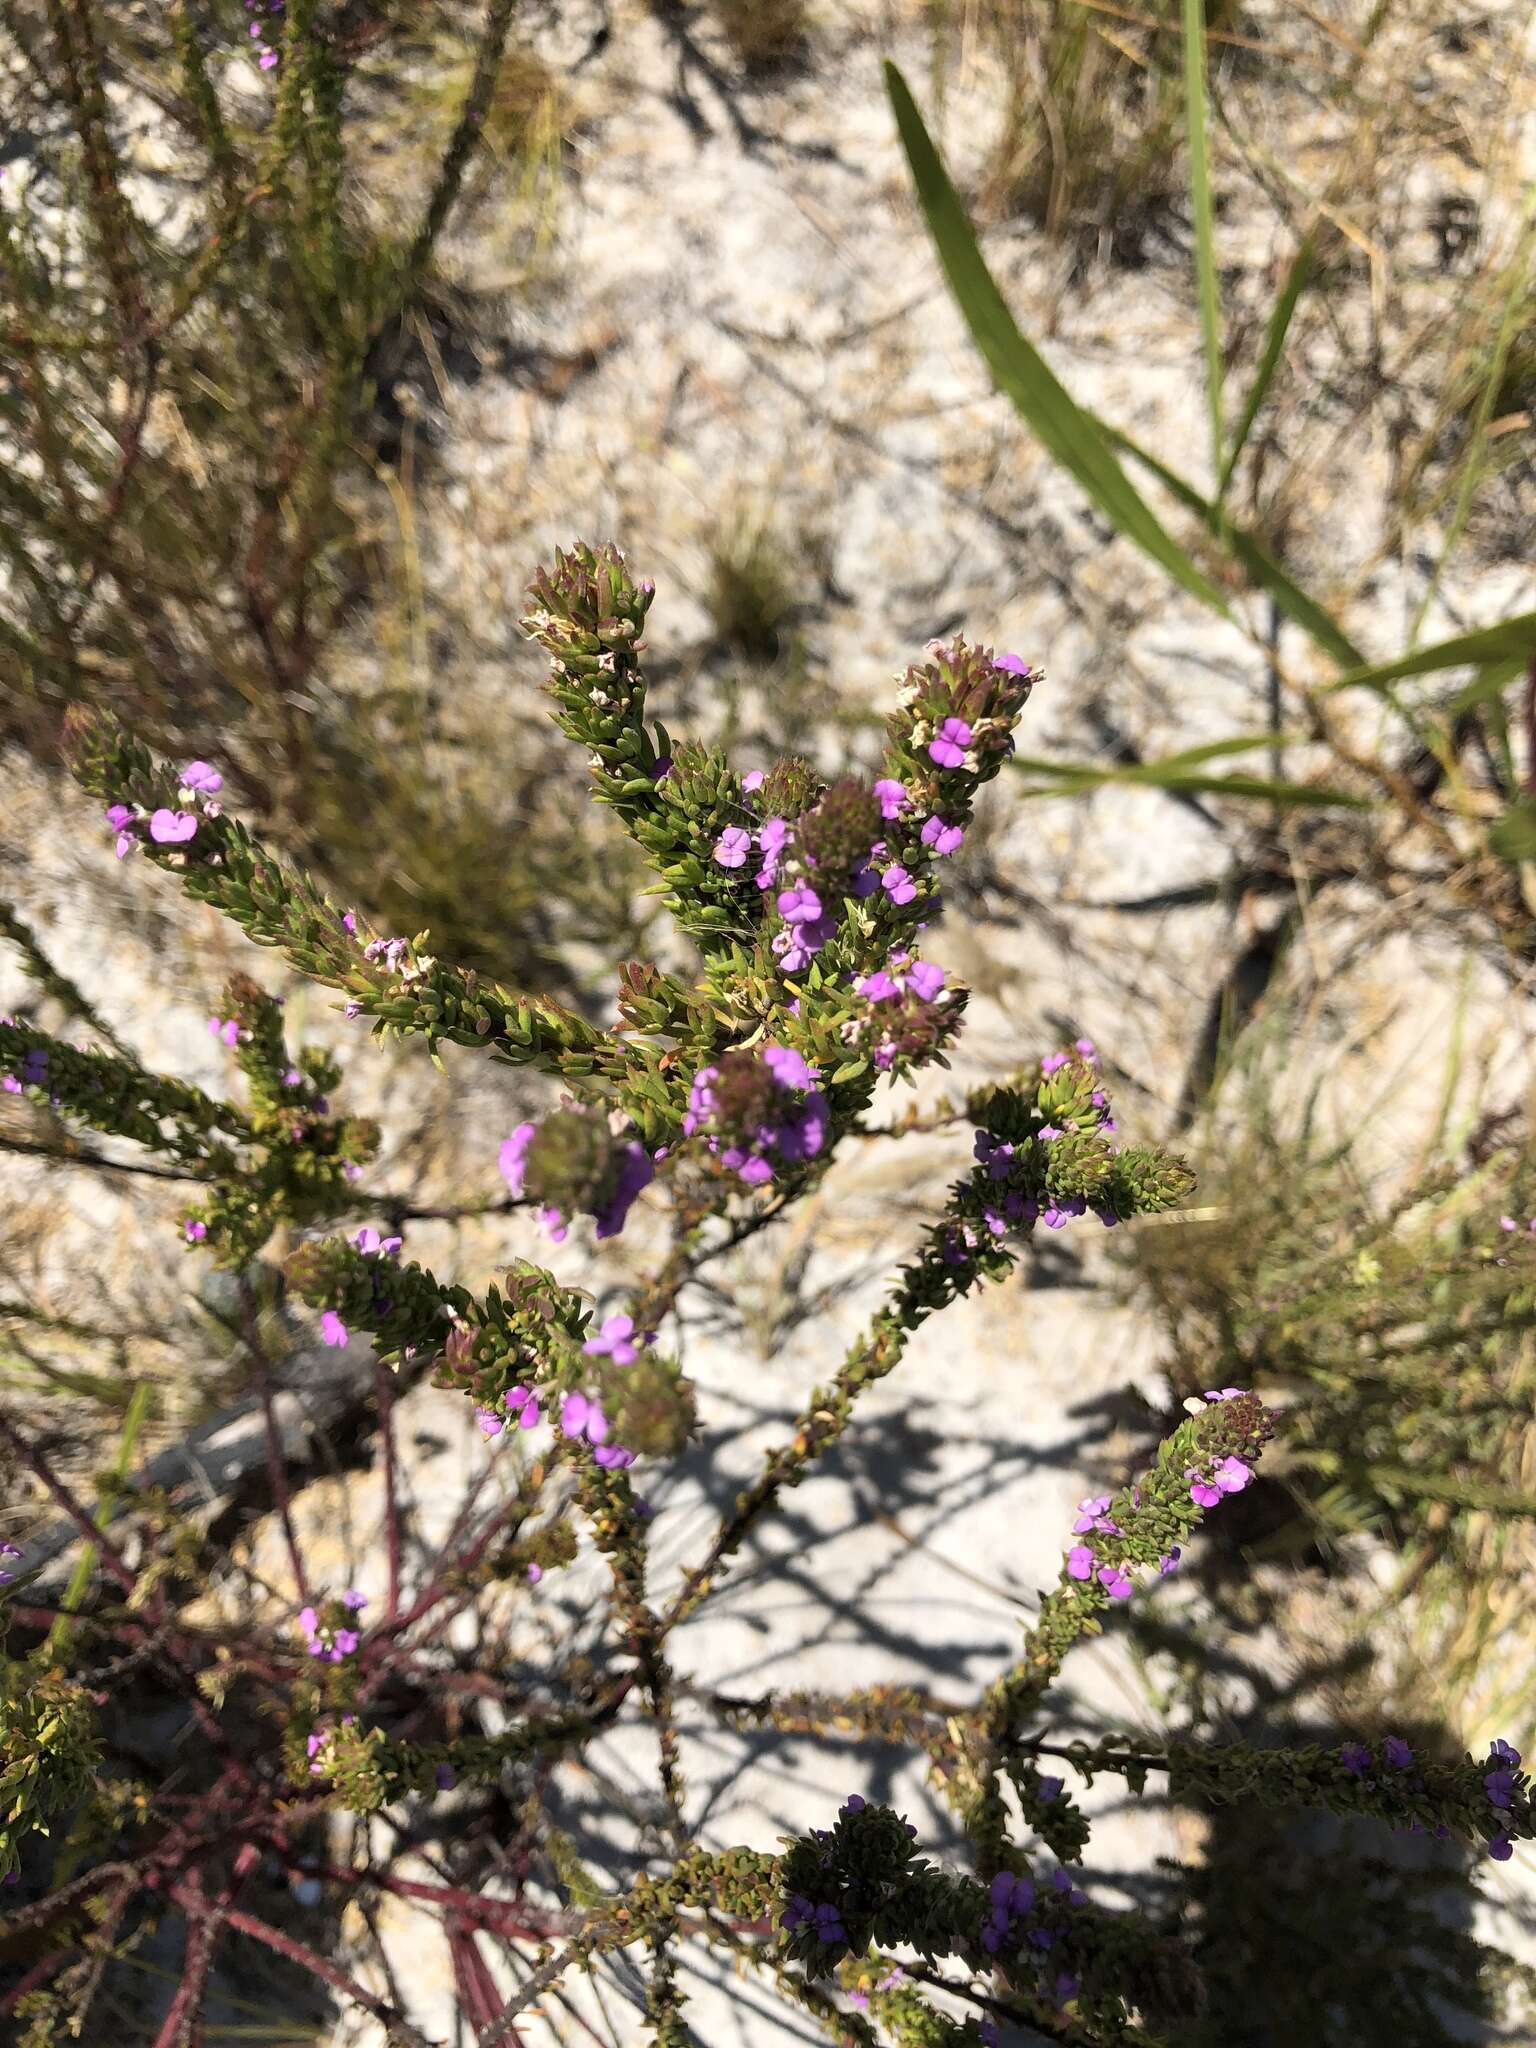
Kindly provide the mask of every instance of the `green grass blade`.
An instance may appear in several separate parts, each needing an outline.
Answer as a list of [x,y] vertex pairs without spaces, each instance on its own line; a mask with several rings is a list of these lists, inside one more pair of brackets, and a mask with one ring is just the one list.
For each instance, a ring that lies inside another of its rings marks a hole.
[[1216,506],[1120,429],[1105,427],[1110,440],[1153,473],[1171,494],[1220,539],[1254,586],[1269,593],[1280,610],[1341,665],[1353,667],[1362,665],[1362,651],[1351,641],[1331,615],[1292,580],[1247,531],[1224,519]]
[[1516,801],[1491,827],[1488,836],[1489,848],[1501,858],[1512,863],[1536,859],[1536,797],[1525,797]]
[[1511,680],[1522,673],[1526,665],[1524,658],[1517,652],[1482,667],[1446,707],[1446,716],[1453,721],[1466,711],[1484,703],[1498,700]]
[[[87,1545],[78,1559],[61,1604],[62,1612],[50,1632],[47,1649],[54,1653],[61,1651],[69,1638],[69,1616],[73,1614],[84,1597],[98,1554],[96,1546]],[[125,1481],[131,1466],[137,1437],[151,1398],[149,1382],[141,1382],[134,1388],[124,1421],[114,1472],[117,1481]],[[95,1517],[97,1528],[104,1527],[108,1514],[102,1506]]]
[[1216,502],[1219,510],[1226,471],[1223,455],[1222,396],[1222,360],[1206,114],[1206,44],[1204,0],[1182,0],[1183,66],[1195,243],[1196,278],[1206,376],[1212,452],[1212,475],[1218,480]]
[[1326,686],[1329,692],[1355,687],[1379,688],[1396,680],[1465,665],[1477,665],[1481,667],[1513,660],[1517,665],[1536,652],[1536,611],[1529,611],[1493,626],[1455,637],[1409,653],[1389,662],[1355,668]]
[[1275,743],[1268,733],[1216,742],[1154,761],[1131,764],[1075,763],[1016,756],[1010,764],[1014,771],[1033,779],[1020,792],[1025,798],[1086,793],[1108,785],[1151,788],[1175,795],[1205,795],[1271,803],[1291,807],[1371,809],[1373,800],[1323,785],[1297,783],[1245,774],[1215,774],[1200,765],[1218,754],[1252,750]]
[[899,69],[885,62],[887,88],[922,210],[955,300],[995,380],[1028,425],[1121,534],[1159,562],[1185,589],[1223,616],[1230,616],[1224,597],[1162,525],[1121,468],[1099,423],[1073,400],[1017,326],[984,261],[968,219]]
[[1270,318],[1261,358],[1221,470],[1216,503],[1221,506],[1236,466],[1279,365],[1288,331],[1301,295],[1311,275],[1316,253],[1315,230],[1304,238],[1292,262],[1283,287]]

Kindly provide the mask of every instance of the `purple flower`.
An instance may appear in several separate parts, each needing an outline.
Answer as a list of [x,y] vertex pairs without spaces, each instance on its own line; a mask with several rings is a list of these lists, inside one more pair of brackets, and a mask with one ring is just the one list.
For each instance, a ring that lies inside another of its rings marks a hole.
[[813,1084],[815,1077],[803,1057],[792,1049],[770,1044],[763,1049],[762,1058],[778,1086],[787,1089],[809,1089]]
[[1040,1063],[1042,1075],[1050,1076],[1069,1063],[1069,1056],[1063,1053],[1042,1056]]
[[755,770],[750,772],[742,778],[742,787],[744,792],[752,793],[762,786],[766,774],[761,770]]
[[880,969],[855,980],[855,992],[872,1001],[880,1001],[893,998],[900,993],[897,983],[886,970]]
[[916,884],[905,868],[898,863],[884,870],[881,877],[881,886],[888,893],[895,904],[903,905],[913,900],[917,892]]
[[945,971],[931,963],[916,959],[906,971],[907,987],[924,1002],[932,1002],[943,989],[945,982]]
[[865,1810],[867,1802],[862,1796],[855,1794],[849,1796],[841,1808],[841,1812],[847,1814],[856,1814]]
[[1224,1494],[1240,1492],[1251,1482],[1253,1475],[1251,1468],[1242,1460],[1230,1455],[1222,1460],[1212,1475],[1216,1484]]
[[207,1225],[204,1221],[194,1218],[186,1218],[183,1226],[186,1239],[188,1243],[199,1242],[205,1239],[207,1235]]
[[1027,663],[1011,652],[994,658],[994,667],[1019,676],[1031,676],[1033,672]]
[[475,1420],[483,1435],[490,1439],[497,1437],[503,1432],[505,1425],[502,1419],[491,1410],[476,1410]]
[[1502,1737],[1492,1741],[1489,1746],[1490,1758],[1517,1768],[1521,1762],[1521,1753]]
[[[600,1334],[587,1340],[583,1346],[584,1353],[591,1356],[606,1355],[611,1356],[616,1367],[623,1367],[634,1363],[639,1354],[639,1347],[632,1340],[634,1325],[631,1317],[622,1313],[607,1318],[602,1325]],[[642,1337],[641,1344],[649,1341]]]
[[240,1041],[240,1027],[237,1018],[221,1020],[216,1016],[212,1016],[207,1019],[208,1031],[222,1041],[226,1046],[233,1047]]
[[946,856],[956,851],[963,842],[964,832],[960,826],[948,824],[939,816],[935,815],[928,818],[922,828],[920,837],[923,844],[929,846],[937,856]]
[[1398,1769],[1407,1769],[1413,1761],[1413,1751],[1406,1741],[1396,1736],[1389,1736],[1383,1743],[1384,1756],[1389,1764]]
[[1368,1747],[1362,1744],[1351,1742],[1342,1745],[1339,1751],[1339,1760],[1343,1768],[1352,1775],[1360,1778],[1372,1762],[1372,1753]]
[[1060,1795],[1064,1787],[1064,1779],[1058,1776],[1041,1776],[1037,1788],[1037,1796],[1042,1803],[1049,1804],[1054,1802]]
[[1081,1057],[1095,1064],[1097,1060],[1097,1052],[1094,1042],[1087,1038],[1078,1038],[1074,1043],[1076,1050]]
[[822,918],[823,908],[820,897],[810,885],[798,884],[779,893],[776,907],[787,924],[794,925],[813,924]]
[[1077,1545],[1069,1552],[1067,1560],[1067,1572],[1072,1578],[1082,1581],[1090,1579],[1093,1573],[1095,1562],[1094,1553],[1090,1547],[1083,1545]]
[[1499,1835],[1492,1838],[1487,1845],[1487,1854],[1494,1860],[1503,1862],[1510,1860],[1513,1850],[1512,1841],[1507,1836]]
[[896,819],[906,807],[908,800],[906,790],[901,782],[892,778],[884,778],[873,783],[873,792],[879,801],[882,816],[887,822]]
[[159,807],[152,813],[149,824],[150,838],[158,844],[174,845],[190,841],[196,834],[199,821],[195,814]]
[[1109,1565],[1099,1569],[1097,1576],[1100,1583],[1104,1585],[1109,1596],[1113,1600],[1129,1599],[1134,1591],[1133,1582],[1118,1566]]
[[354,1240],[356,1249],[363,1254],[378,1253],[388,1258],[400,1249],[403,1241],[399,1235],[381,1237],[378,1231],[369,1226],[364,1226],[358,1232]]
[[516,1418],[519,1427],[526,1430],[537,1426],[540,1419],[540,1407],[537,1395],[533,1389],[519,1384],[507,1391],[503,1398],[508,1413]]
[[526,1156],[536,1131],[536,1125],[531,1121],[520,1124],[501,1145],[498,1157],[499,1168],[513,1195],[519,1197],[523,1194]]
[[108,808],[105,815],[110,825],[118,832],[124,831],[134,820],[135,814],[132,807],[122,804],[114,804]]
[[727,869],[738,869],[745,865],[752,843],[751,834],[743,828],[733,826],[725,829],[715,844],[713,857],[717,865]]
[[614,1444],[603,1444],[594,1448],[593,1454],[596,1464],[606,1469],[623,1469],[633,1464],[636,1460],[636,1452]]
[[962,719],[952,716],[944,720],[927,750],[931,759],[944,768],[958,768],[963,764],[965,749],[969,747],[973,736],[971,726]]
[[1105,1515],[1110,1503],[1111,1495],[1084,1498],[1078,1505],[1077,1517],[1073,1524],[1074,1533],[1084,1533],[1096,1527],[1098,1518]]
[[445,1790],[453,1789],[457,1782],[456,1774],[452,1766],[446,1763],[442,1763],[436,1767],[434,1778],[436,1789]]
[[639,1194],[654,1178],[654,1166],[644,1147],[637,1143],[630,1143],[624,1149],[614,1189],[603,1209],[596,1212],[595,1237],[602,1240],[622,1232],[630,1208]]
[[355,1612],[360,1611],[367,1603],[366,1596],[355,1588],[348,1588],[342,1596],[342,1605],[350,1611]]
[[543,1568],[535,1562],[530,1562],[526,1569],[527,1583],[531,1586],[536,1586],[543,1578]]
[[1515,1782],[1513,1772],[1507,1769],[1501,1769],[1486,1774],[1483,1781],[1490,1803],[1497,1808],[1507,1809],[1511,1806]]
[[345,1346],[349,1340],[349,1333],[347,1327],[338,1313],[332,1310],[326,1310],[322,1315],[321,1322],[322,1338],[325,1345],[332,1347]]
[[1185,1476],[1189,1483],[1190,1498],[1201,1507],[1214,1507],[1223,1498],[1221,1488],[1203,1476],[1194,1467],[1187,1468]]
[[1204,1399],[1209,1403],[1220,1403],[1242,1396],[1244,1389],[1229,1387],[1218,1390],[1209,1390],[1205,1392]]
[[1181,1547],[1174,1546],[1160,1559],[1158,1568],[1160,1576],[1167,1576],[1177,1570],[1182,1554]]
[[204,760],[196,760],[183,767],[180,778],[182,786],[196,791],[215,792],[223,786],[223,775]]

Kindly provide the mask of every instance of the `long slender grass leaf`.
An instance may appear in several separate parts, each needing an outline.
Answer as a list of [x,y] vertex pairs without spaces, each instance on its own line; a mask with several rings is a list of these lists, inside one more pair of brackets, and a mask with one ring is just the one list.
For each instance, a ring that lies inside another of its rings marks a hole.
[[[1182,0],[1184,86],[1190,162],[1190,181],[1195,240],[1196,279],[1210,418],[1213,476],[1222,481],[1227,474],[1223,458],[1222,361],[1206,115],[1206,45],[1204,0]],[[1222,486],[1218,480],[1217,507],[1221,504]]]
[[1297,586],[1247,531],[1223,519],[1216,506],[1120,429],[1105,427],[1110,439],[1153,473],[1179,502],[1196,515],[1212,534],[1221,538],[1255,586],[1269,593],[1280,610],[1338,662],[1352,666],[1360,666],[1363,654],[1326,610]]
[[899,69],[887,60],[885,67],[887,88],[920,203],[942,265],[962,315],[999,388],[1010,398],[1022,418],[1120,533],[1160,563],[1185,589],[1224,616],[1230,616],[1225,598],[1163,526],[1121,468],[1098,421],[1075,402],[1017,326],[984,261],[963,208]]
[[1492,851],[1506,861],[1515,862],[1536,859],[1536,797],[1518,799],[1490,829],[1487,840]]
[[1314,265],[1316,250],[1315,229],[1304,238],[1288,270],[1285,282],[1271,314],[1261,358],[1221,470],[1216,504],[1222,504],[1233,474],[1277,370],[1289,327]]
[[[1262,801],[1292,807],[1371,809],[1373,800],[1322,785],[1297,783],[1238,773],[1225,775],[1208,772],[1196,765],[1200,757],[1208,758],[1218,749],[1210,747],[1156,761],[1133,764],[1072,763],[1015,757],[1010,766],[1026,778],[1022,796],[1081,794],[1109,785],[1154,788],[1175,795],[1204,795]],[[1219,744],[1228,752],[1271,744],[1269,734],[1255,738]]]
[[1329,692],[1354,687],[1378,688],[1399,679],[1465,665],[1484,666],[1513,658],[1517,665],[1536,652],[1536,610],[1518,615],[1499,624],[1442,641],[1387,662],[1355,668],[1328,685]]
[[1499,699],[1510,681],[1524,670],[1526,663],[1521,654],[1513,654],[1481,667],[1470,681],[1450,701],[1446,708],[1447,716],[1453,720],[1468,710]]

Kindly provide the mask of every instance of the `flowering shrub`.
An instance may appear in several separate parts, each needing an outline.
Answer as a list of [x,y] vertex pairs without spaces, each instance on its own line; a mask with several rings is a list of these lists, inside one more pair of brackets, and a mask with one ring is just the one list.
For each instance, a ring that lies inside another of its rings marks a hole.
[[[303,1604],[277,1634],[228,1640],[178,1611],[201,1569],[203,1539],[149,1489],[118,1503],[141,1533],[133,1549],[95,1522],[33,1434],[0,1416],[0,1442],[97,1549],[108,1591],[65,1632],[24,1561],[4,1599],[19,1641],[0,1695],[0,1868],[33,1894],[7,1925],[49,1932],[51,1947],[5,1999],[38,2044],[78,2025],[109,1962],[130,1949],[148,1900],[186,1919],[184,1970],[160,2038],[168,2048],[196,2028],[219,1944],[242,1932],[419,2045],[407,2016],[239,1895],[262,1855],[303,1876],[300,1833],[331,1811],[398,1811],[461,1784],[495,1785],[580,1748],[623,1713],[652,1721],[675,1854],[666,1873],[597,1893],[553,1835],[529,1844],[563,1876],[569,1910],[327,1862],[327,1882],[397,1891],[437,1910],[455,1945],[462,2003],[483,2044],[511,2038],[519,2012],[605,1951],[645,1947],[653,2039],[687,2041],[676,1945],[702,1936],[770,1974],[836,2042],[1000,2043],[1016,2025],[1083,2043],[1150,2036],[1199,1999],[1189,1953],[1145,1916],[1092,1899],[1079,1875],[1089,1824],[1065,1776],[1042,1773],[1043,1757],[1210,1804],[1286,1800],[1455,1837],[1502,1859],[1536,1830],[1528,1781],[1508,1744],[1483,1759],[1422,1754],[1401,1737],[1298,1749],[1062,1737],[1051,1690],[1071,1651],[1182,1559],[1211,1514],[1249,1486],[1276,1418],[1242,1386],[1201,1393],[1142,1470],[1079,1504],[1057,1577],[1012,1660],[959,1712],[906,1689],[706,1701],[728,1723],[808,1733],[851,1729],[924,1754],[969,1844],[965,1868],[930,1861],[904,1816],[857,1795],[778,1855],[692,1846],[669,1637],[719,1587],[745,1540],[851,1425],[865,1389],[899,1367],[911,1335],[962,1297],[1006,1278],[1033,1232],[1092,1218],[1106,1228],[1182,1202],[1193,1176],[1159,1147],[1121,1142],[1092,1043],[1082,1039],[969,1096],[974,1159],[918,1237],[879,1311],[730,1510],[667,1606],[648,1594],[644,1463],[677,1454],[695,1428],[695,1393],[666,1347],[666,1319],[699,1262],[764,1227],[816,1188],[885,1085],[940,1063],[964,1021],[965,995],[922,950],[942,907],[943,873],[1040,677],[1016,656],[936,642],[900,682],[878,777],[823,780],[799,758],[744,776],[714,750],[647,723],[641,639],[653,594],[613,548],[576,547],[535,580],[526,628],[549,652],[555,721],[586,752],[594,798],[617,813],[700,960],[692,982],[635,961],[622,967],[612,1027],[453,966],[413,939],[379,934],[265,847],[220,801],[220,770],[204,760],[169,768],[108,716],[72,718],[69,753],[120,858],[150,862],[316,982],[377,1037],[452,1043],[558,1079],[565,1099],[501,1143],[501,1173],[553,1233],[620,1234],[640,1202],[671,1211],[673,1253],[599,1324],[587,1297],[526,1260],[480,1295],[411,1259],[402,1237],[356,1221],[377,1130],[332,1108],[343,1080],[335,1061],[288,1041],[281,1001],[237,977],[209,1026],[246,1075],[241,1110],[115,1053],[82,1051],[15,1019],[0,1023],[0,1069],[65,1121],[137,1140],[206,1184],[180,1226],[190,1254],[241,1274],[279,1225],[298,1237],[284,1272],[330,1345],[366,1335],[375,1350],[387,1498],[394,1500],[390,1412],[396,1383],[420,1372],[465,1396],[496,1453],[531,1446],[508,1504],[459,1526],[424,1584],[407,1587],[392,1514],[385,1607],[306,1585],[276,1450],[271,1477]],[[571,1561],[584,1534],[609,1564],[613,1599],[605,1646],[527,1688],[485,1676],[511,1712],[496,1736],[463,1735],[428,1652],[477,1587],[534,1582]],[[194,1798],[174,1779],[136,1789],[101,1769],[95,1710],[115,1668],[148,1661],[186,1700],[208,1751]],[[542,1957],[509,2002],[496,1993],[473,1946],[480,1931]],[[34,1838],[68,1814],[72,1853],[44,1880]]]

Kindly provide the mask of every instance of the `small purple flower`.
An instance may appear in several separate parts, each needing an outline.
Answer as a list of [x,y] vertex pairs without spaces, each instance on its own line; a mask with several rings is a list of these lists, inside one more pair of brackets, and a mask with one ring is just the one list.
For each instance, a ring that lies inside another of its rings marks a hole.
[[1092,1576],[1095,1564],[1095,1558],[1092,1549],[1085,1545],[1077,1545],[1069,1552],[1067,1560],[1067,1573],[1073,1578],[1080,1581],[1089,1580]]
[[923,844],[929,846],[938,857],[947,856],[958,850],[964,839],[964,831],[959,825],[947,824],[940,816],[935,815],[928,818],[923,825],[920,836]]
[[802,1090],[811,1088],[816,1077],[802,1055],[790,1048],[770,1044],[763,1049],[762,1059],[780,1088]]
[[1223,1494],[1240,1492],[1251,1482],[1253,1475],[1251,1468],[1242,1460],[1230,1455],[1221,1460],[1212,1475],[1216,1484]]
[[1512,1804],[1515,1780],[1512,1772],[1506,1768],[1487,1773],[1483,1781],[1490,1803],[1497,1808],[1508,1809]]
[[434,1781],[437,1789],[445,1791],[454,1788],[457,1782],[456,1774],[452,1766],[446,1763],[442,1763],[435,1768]]
[[526,1430],[537,1426],[540,1420],[540,1407],[537,1395],[532,1388],[517,1384],[503,1396],[504,1405],[510,1415],[515,1417],[519,1427]]
[[900,993],[897,983],[886,970],[880,969],[855,980],[855,992],[871,1001],[880,1001],[893,998]]
[[881,876],[881,885],[896,905],[903,905],[913,900],[917,892],[916,884],[905,868],[898,863],[884,870]]
[[158,844],[173,845],[189,842],[196,835],[199,820],[195,814],[159,807],[152,813],[149,824],[150,838]]
[[755,770],[742,777],[742,787],[744,792],[753,793],[761,786],[765,778],[765,773],[761,770]]
[[780,892],[776,900],[778,911],[788,925],[805,925],[815,923],[823,916],[823,906],[817,892],[807,884],[799,884]]
[[106,809],[106,818],[115,831],[122,832],[133,823],[135,815],[133,808],[123,804],[115,804]]
[[342,1605],[350,1611],[355,1612],[360,1611],[367,1603],[367,1598],[357,1588],[348,1588],[342,1596]]
[[607,1421],[598,1398],[575,1391],[565,1395],[561,1403],[560,1420],[562,1432],[569,1439],[585,1438],[595,1445],[606,1441],[608,1429]]
[[716,842],[713,856],[717,865],[732,870],[741,868],[745,864],[752,845],[751,834],[745,829],[733,826],[725,829]]
[[1499,1835],[1492,1838],[1487,1845],[1487,1853],[1490,1858],[1502,1862],[1510,1860],[1513,1852],[1513,1845],[1510,1837]]
[[624,1148],[613,1191],[603,1209],[595,1213],[595,1238],[602,1240],[622,1233],[630,1208],[639,1195],[655,1178],[655,1170],[651,1158],[639,1143],[631,1143]]
[[211,793],[215,792],[223,786],[223,775],[204,760],[196,760],[183,767],[180,778],[182,786],[189,789]]
[[1198,1505],[1208,1508],[1217,1505],[1223,1497],[1221,1489],[1210,1480],[1201,1475],[1194,1467],[1187,1468],[1185,1476],[1189,1483],[1190,1498]]
[[325,1345],[332,1347],[343,1347],[349,1342],[349,1333],[346,1325],[338,1313],[332,1310],[326,1310],[322,1315],[321,1322],[322,1338]]
[[1054,1802],[1061,1794],[1064,1788],[1064,1779],[1058,1776],[1041,1776],[1037,1789],[1037,1796],[1042,1803],[1049,1804]]
[[1390,1736],[1383,1742],[1383,1750],[1386,1761],[1396,1769],[1406,1769],[1413,1763],[1413,1751],[1407,1742],[1397,1736]]
[[953,769],[963,765],[965,750],[970,746],[973,735],[971,726],[963,719],[951,715],[944,720],[927,750],[931,759],[940,766]]
[[873,792],[879,801],[882,817],[888,822],[897,818],[906,807],[908,800],[906,790],[901,782],[892,778],[884,778],[873,783]]
[[1209,1390],[1205,1392],[1204,1399],[1209,1403],[1221,1403],[1242,1396],[1244,1389],[1229,1387],[1218,1390]]
[[933,1002],[945,985],[945,971],[934,964],[916,959],[906,971],[907,986],[923,1002]]
[[1123,1600],[1131,1597],[1134,1590],[1133,1581],[1117,1566],[1109,1565],[1099,1569],[1097,1576],[1112,1600]]
[[868,1802],[861,1796],[853,1793],[844,1803],[840,1811],[845,1814],[856,1814],[864,1811]]
[[1078,1505],[1076,1518],[1072,1526],[1075,1533],[1084,1533],[1095,1528],[1099,1517],[1105,1515],[1110,1503],[1111,1495],[1085,1497]]
[[485,1437],[492,1439],[500,1435],[505,1427],[504,1421],[491,1410],[477,1410],[475,1416],[477,1425]]
[[1006,653],[994,658],[994,667],[1022,677],[1032,676],[1034,672],[1027,663],[1015,654]]
[[[591,1356],[608,1355],[619,1368],[635,1363],[640,1348],[632,1340],[634,1328],[633,1320],[629,1315],[617,1314],[606,1319],[602,1325],[600,1334],[587,1340],[583,1346],[584,1354]],[[650,1340],[642,1337],[641,1344]]]
[[1352,1775],[1358,1777],[1362,1776],[1372,1763],[1372,1753],[1368,1747],[1362,1744],[1351,1742],[1342,1745],[1339,1752],[1339,1760],[1343,1768]]
[[531,1586],[536,1586],[543,1578],[543,1568],[535,1562],[530,1562],[526,1568],[527,1583]]
[[536,1125],[530,1121],[519,1125],[501,1145],[498,1156],[499,1168],[513,1195],[519,1197],[523,1194],[527,1152],[536,1132]]
[[387,1257],[401,1249],[403,1239],[397,1235],[386,1237],[370,1226],[364,1226],[358,1232],[354,1240],[356,1249],[363,1254],[379,1253]]
[[1168,1576],[1177,1570],[1182,1556],[1182,1552],[1180,1546],[1174,1546],[1159,1561],[1159,1576]]
[[194,1218],[186,1218],[183,1225],[185,1237],[188,1243],[199,1242],[205,1239],[207,1235],[207,1225],[204,1221]]
[[1521,1753],[1503,1738],[1497,1738],[1489,1744],[1489,1754],[1491,1759],[1513,1767],[1518,1767],[1521,1762]]

